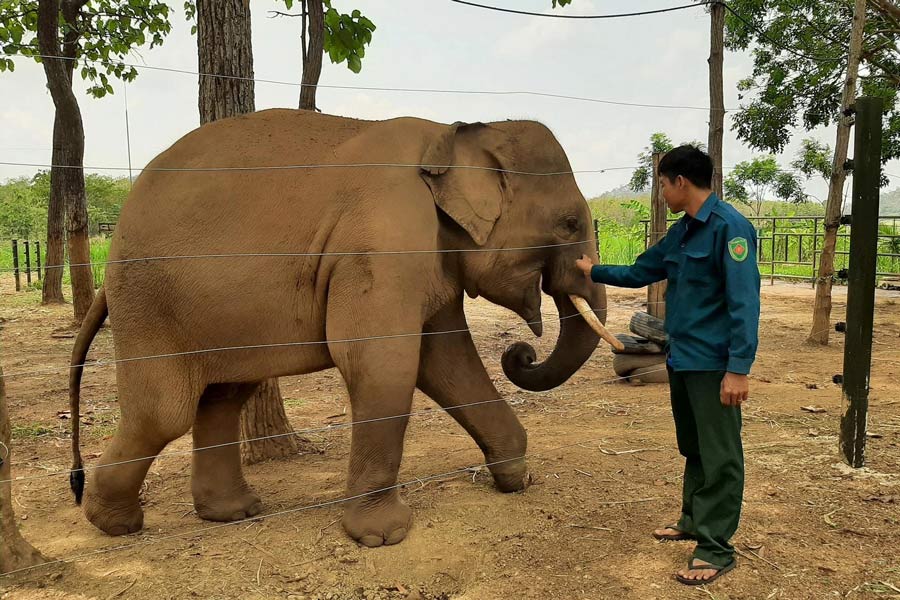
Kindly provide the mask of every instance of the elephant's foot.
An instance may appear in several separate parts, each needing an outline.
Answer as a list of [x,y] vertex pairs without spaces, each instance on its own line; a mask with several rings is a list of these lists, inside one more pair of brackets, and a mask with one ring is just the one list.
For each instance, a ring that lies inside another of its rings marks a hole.
[[237,521],[258,515],[262,510],[262,503],[260,498],[247,486],[239,492],[219,495],[194,493],[194,504],[197,514],[203,519],[211,521],[224,522]]
[[392,490],[383,495],[361,498],[350,504],[346,510],[342,522],[343,527],[350,537],[362,544],[369,547],[377,547],[383,545],[390,545],[398,543],[405,538],[412,525],[412,511],[401,499],[396,491]]
[[83,510],[86,517],[94,526],[112,536],[125,535],[139,531],[143,525],[143,512],[137,500],[125,502],[114,502],[108,501],[97,495],[86,491],[83,502]]
[[[494,479],[495,485],[499,491],[506,493],[522,491],[530,485],[532,480],[524,458],[518,458],[511,461],[493,465],[489,467]],[[489,464],[496,461],[487,460]]]

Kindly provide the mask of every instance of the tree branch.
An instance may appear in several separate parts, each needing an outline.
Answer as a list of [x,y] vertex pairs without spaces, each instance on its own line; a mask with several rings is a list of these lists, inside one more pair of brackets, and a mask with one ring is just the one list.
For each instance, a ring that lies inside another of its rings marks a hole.
[[892,21],[896,24],[900,25],[900,6],[894,3],[890,0],[871,0],[870,3],[879,13],[887,19]]
[[881,61],[875,57],[869,52],[864,52],[862,55],[862,59],[868,64],[878,68],[886,78],[894,82],[900,87],[900,73],[893,71]]
[[303,12],[299,13],[288,13],[276,10],[270,10],[266,12],[270,15],[268,18],[286,17],[302,17],[307,15],[308,13]]

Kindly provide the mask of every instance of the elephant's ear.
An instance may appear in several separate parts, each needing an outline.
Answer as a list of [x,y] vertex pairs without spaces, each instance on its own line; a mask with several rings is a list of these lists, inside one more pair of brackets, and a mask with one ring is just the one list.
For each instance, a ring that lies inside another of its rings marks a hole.
[[423,155],[421,175],[431,190],[436,205],[457,223],[464,228],[478,245],[484,245],[501,213],[502,206],[509,189],[509,184],[497,148],[497,137],[499,133],[480,123],[472,124],[455,123],[443,134],[431,141]]

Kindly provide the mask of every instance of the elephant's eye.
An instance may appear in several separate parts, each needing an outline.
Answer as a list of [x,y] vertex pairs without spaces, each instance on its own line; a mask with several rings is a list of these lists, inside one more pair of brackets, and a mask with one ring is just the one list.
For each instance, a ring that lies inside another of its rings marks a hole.
[[577,217],[571,216],[566,218],[565,225],[568,230],[573,233],[577,232],[579,229],[579,225]]

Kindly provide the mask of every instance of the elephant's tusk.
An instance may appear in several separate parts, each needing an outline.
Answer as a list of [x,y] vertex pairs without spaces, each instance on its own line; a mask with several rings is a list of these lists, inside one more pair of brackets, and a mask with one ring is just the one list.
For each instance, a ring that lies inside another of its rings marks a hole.
[[625,350],[623,344],[604,327],[587,301],[581,297],[573,294],[569,296],[578,311],[589,325],[598,335],[615,349],[619,351]]

